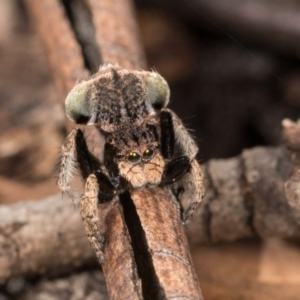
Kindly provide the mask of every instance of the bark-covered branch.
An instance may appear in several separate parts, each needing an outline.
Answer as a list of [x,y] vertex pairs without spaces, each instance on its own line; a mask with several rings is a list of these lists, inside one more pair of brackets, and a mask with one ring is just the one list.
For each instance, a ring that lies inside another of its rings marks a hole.
[[42,200],[20,203],[12,205],[0,205],[0,284],[13,277],[24,276],[30,277],[47,274],[54,275],[71,271],[86,264],[90,265],[96,262],[91,249],[87,241],[81,219],[74,207],[67,199],[62,199],[60,194]]
[[193,242],[210,242],[231,241],[242,238],[253,237],[268,238],[266,237],[300,238],[300,212],[289,205],[285,191],[285,184],[291,177],[295,167],[291,152],[284,148],[268,148],[258,147],[250,150],[244,150],[240,157],[224,160],[211,160],[206,164],[207,194],[198,214],[198,217],[189,229],[189,236]]
[[[245,151],[238,157],[225,160],[212,160],[203,166],[207,177],[207,193],[202,206],[187,232],[192,243],[207,242],[232,241],[243,238],[254,237],[266,238],[271,237],[289,238],[298,239],[300,235],[300,210],[289,205],[285,187],[293,175],[294,169],[299,167],[293,160],[294,153],[284,148],[267,148],[260,147]],[[70,270],[87,263],[94,261],[94,256],[88,245],[78,213],[68,201],[63,201],[59,195],[53,198],[8,206],[0,206],[1,249],[0,264],[1,281],[5,281],[13,275],[20,275],[62,272],[60,270]],[[143,197],[135,202],[138,208],[138,214],[143,213],[149,216],[151,209],[151,203],[156,206],[158,201],[146,202],[146,207],[140,206],[138,201],[143,202],[145,197],[141,193],[134,197]],[[163,212],[174,213],[173,203],[170,211],[165,208]],[[150,248],[154,248],[150,237],[147,237]],[[159,227],[165,233],[165,227]],[[147,222],[148,217],[142,220]]]

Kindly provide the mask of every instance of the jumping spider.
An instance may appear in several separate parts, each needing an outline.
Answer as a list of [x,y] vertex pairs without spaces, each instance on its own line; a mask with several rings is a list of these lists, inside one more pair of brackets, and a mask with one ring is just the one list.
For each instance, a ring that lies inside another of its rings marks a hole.
[[156,72],[132,71],[109,64],[101,68],[97,74],[88,80],[77,84],[69,94],[66,100],[66,112],[68,117],[77,124],[93,125],[105,139],[103,158],[95,157],[89,150],[82,131],[78,129],[74,129],[67,138],[62,147],[61,163],[58,178],[58,184],[61,190],[72,197],[71,181],[78,168],[86,181],[85,192],[79,204],[81,213],[90,242],[99,260],[103,263],[103,239],[99,234],[99,220],[97,210],[97,204],[111,201],[119,194],[129,189],[140,189],[146,187],[169,186],[180,201],[184,197],[188,199],[188,206],[183,215],[183,220],[185,224],[189,223],[204,194],[203,173],[195,158],[198,151],[196,144],[174,112],[166,108],[169,100],[169,87],[165,80]]

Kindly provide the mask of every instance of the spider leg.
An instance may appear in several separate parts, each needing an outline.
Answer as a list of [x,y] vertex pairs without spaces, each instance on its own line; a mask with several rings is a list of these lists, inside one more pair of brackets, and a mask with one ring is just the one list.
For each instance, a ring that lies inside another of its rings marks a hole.
[[189,133],[182,123],[180,119],[172,110],[166,108],[162,110],[160,114],[169,115],[169,118],[171,118],[173,126],[172,125],[174,132],[175,142],[179,147],[182,153],[182,154],[187,156],[192,160],[196,155],[198,151],[198,148],[194,140]]
[[187,202],[187,206],[185,210],[183,209],[182,217],[184,225],[188,225],[191,221],[195,212],[202,200],[204,196],[205,191],[204,182],[204,175],[200,166],[194,158],[191,162],[186,156],[182,156],[174,159],[166,166],[163,174],[162,179],[161,185],[173,184],[173,190],[177,199],[179,199],[182,207],[182,202]]
[[173,158],[174,152],[175,143],[174,128],[173,124],[172,115],[167,111],[162,111],[160,114],[160,118],[161,138],[160,136],[161,150],[162,154],[165,159],[169,159]]
[[162,177],[161,185],[166,185],[174,183],[174,182],[179,180],[183,176],[190,170],[191,166],[189,158],[185,156],[179,156],[181,157],[177,157],[169,162],[165,167],[164,170]]
[[166,167],[163,176],[163,183],[168,184],[173,178],[174,187],[183,191],[181,195],[180,199],[187,199],[187,207],[183,214],[183,221],[185,225],[189,224],[198,206],[202,200],[205,192],[204,181],[204,176],[200,166],[195,158],[198,151],[198,148],[195,142],[176,114],[172,110],[164,108],[160,113],[161,137],[161,142],[162,152],[165,158],[171,158],[174,152],[175,143],[180,148],[180,152],[184,155],[171,160]]
[[181,178],[185,173],[189,171],[190,167],[190,160],[188,156],[183,156],[177,157],[173,159],[174,154],[175,142],[175,138],[173,122],[172,115],[169,111],[162,111],[160,114],[160,127],[161,135],[160,137],[161,151],[164,158],[170,160],[166,165],[163,172],[161,185],[165,185],[173,183]]
[[62,146],[61,151],[59,166],[59,172],[57,178],[57,184],[64,195],[65,193],[74,201],[75,197],[73,193],[72,194],[71,181],[73,180],[74,176],[77,172],[77,168],[76,147],[75,137],[79,129],[73,129],[67,137]]
[[180,199],[185,200],[186,198],[187,203],[187,207],[184,211],[183,216],[183,222],[186,226],[190,223],[196,210],[201,202],[205,194],[204,177],[203,171],[197,161],[194,159],[190,162],[191,166],[190,171],[185,174],[177,185],[183,187],[183,192],[180,197]]
[[117,177],[111,180],[108,176],[108,173],[105,168],[101,163],[88,149],[83,132],[79,129],[74,129],[69,135],[63,145],[59,173],[57,182],[61,190],[66,193],[74,200],[72,191],[71,182],[78,169],[79,169],[82,176],[86,181],[84,194],[81,199],[79,206],[80,213],[83,220],[85,230],[91,245],[100,263],[104,263],[103,247],[104,249],[104,238],[102,234],[98,208],[98,203],[103,203],[111,201],[115,197],[121,186],[120,182]]
[[98,207],[98,203],[104,203],[112,201],[115,196],[121,191],[122,183],[121,185],[118,176],[109,179],[107,170],[93,154],[89,152],[87,145],[82,132],[79,130],[75,138],[76,142],[77,155],[77,159],[82,176],[86,179],[85,192],[80,203],[79,207],[82,219],[83,219],[85,230],[91,245],[97,257],[100,264],[104,264],[104,240],[102,227],[100,221]]
[[104,264],[104,256],[103,252],[104,248],[104,238],[101,234],[101,229],[99,217],[98,212],[98,202],[99,186],[97,178],[95,174],[91,174],[87,179],[85,187],[85,192],[80,203],[79,207],[81,215],[84,225],[86,233],[92,248],[94,251],[100,264]]

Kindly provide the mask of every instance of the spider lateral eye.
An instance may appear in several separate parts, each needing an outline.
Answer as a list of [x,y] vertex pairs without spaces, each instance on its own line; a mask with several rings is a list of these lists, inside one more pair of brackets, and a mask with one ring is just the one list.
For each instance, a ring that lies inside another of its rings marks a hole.
[[154,153],[152,149],[149,148],[145,150],[143,154],[143,159],[148,160],[152,158]]
[[116,156],[117,159],[120,160],[124,159],[124,154],[121,153],[117,153]]
[[134,163],[139,161],[140,159],[140,155],[138,153],[134,152],[130,152],[127,158],[129,162],[130,162]]

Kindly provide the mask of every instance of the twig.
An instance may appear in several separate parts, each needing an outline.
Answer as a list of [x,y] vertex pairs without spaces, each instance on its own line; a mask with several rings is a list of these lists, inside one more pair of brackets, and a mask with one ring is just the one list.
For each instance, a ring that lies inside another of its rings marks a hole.
[[0,205],[0,283],[3,283],[10,278],[21,276],[53,275],[69,272],[84,265],[90,265],[95,262],[92,251],[86,240],[85,234],[79,214],[75,212],[74,207],[59,195],[55,195],[40,201],[25,202],[12,205]]
[[[58,0],[48,0],[44,1],[32,0],[24,0],[32,22],[37,31],[45,49],[50,65],[59,101],[63,104],[68,93],[74,86],[77,81],[87,77],[88,75],[88,71],[85,67],[80,47],[76,41],[69,22],[65,15],[65,12],[61,2]],[[69,128],[72,128],[73,124],[67,120]]]
[[93,21],[96,29],[96,37],[103,61],[104,62],[117,63],[125,68],[134,69],[145,69],[146,64],[144,55],[139,38],[139,33],[131,0],[123,1],[111,0],[104,0],[100,1],[96,0],[85,0],[89,3],[92,14]]
[[[180,220],[179,207],[177,200],[168,191],[157,189],[154,194],[151,190],[134,191],[131,196],[136,207],[138,216],[139,216],[144,233],[145,239],[153,262],[154,274],[157,278],[159,290],[165,296],[158,299],[202,299],[201,292],[192,262],[186,237]],[[148,280],[149,290],[154,289],[153,282],[150,270],[144,270],[144,275]],[[144,260],[144,257],[140,257],[139,260]],[[156,299],[158,298],[148,297],[150,299]]]
[[[188,230],[188,234],[192,243],[231,241],[244,238],[255,237],[265,238],[274,237],[300,239],[300,214],[298,207],[294,208],[287,203],[288,196],[285,192],[285,183],[289,181],[297,164],[293,160],[294,154],[285,148],[267,148],[260,147],[245,151],[240,157],[224,160],[210,160],[203,168],[208,179],[207,186],[207,192],[204,202]],[[0,237],[0,278],[2,282],[7,280],[15,275],[59,274],[65,271],[70,271],[77,267],[94,262],[94,256],[88,244],[78,212],[68,202],[61,199],[61,195],[52,198],[7,206],[0,206],[0,229],[2,233]],[[151,212],[157,215],[151,206],[157,205],[158,201],[151,201],[140,192],[133,196],[138,214],[144,214],[148,217],[142,218],[142,222],[152,222]],[[145,231],[150,249],[156,249],[149,234],[154,231],[146,224]],[[168,201],[172,203],[169,210],[165,209],[161,212],[173,214],[174,210],[174,202]],[[166,229],[165,224],[160,224],[157,231],[165,235]],[[118,229],[118,223],[111,217],[111,222],[115,222]],[[162,238],[171,237],[170,232]],[[185,247],[183,242],[176,246]],[[182,257],[181,250],[176,252]],[[162,249],[167,248],[161,243]],[[22,249],[19,252],[13,249]]]
[[224,160],[212,160],[208,162],[205,169],[208,180],[207,195],[196,219],[189,229],[189,236],[194,243],[232,241],[242,238],[257,237],[266,238],[270,237],[289,238],[300,238],[300,212],[292,207],[287,200],[288,196],[285,186],[292,176],[294,168],[298,168],[298,164],[292,159],[293,153],[283,147],[279,148],[268,148],[258,147],[250,150],[244,150],[240,157]]

